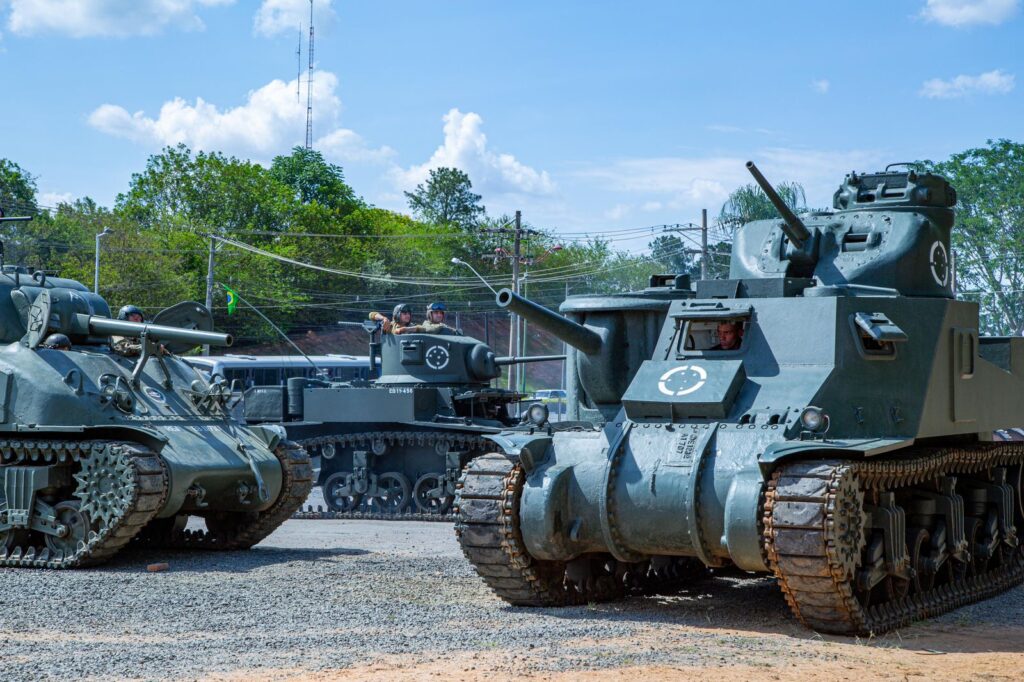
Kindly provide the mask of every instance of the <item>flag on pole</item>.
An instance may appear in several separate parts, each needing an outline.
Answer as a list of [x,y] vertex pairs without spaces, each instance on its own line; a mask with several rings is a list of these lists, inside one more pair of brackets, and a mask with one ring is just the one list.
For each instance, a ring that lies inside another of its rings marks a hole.
[[226,292],[227,308],[228,315],[234,314],[238,303],[238,294],[231,288],[222,284]]

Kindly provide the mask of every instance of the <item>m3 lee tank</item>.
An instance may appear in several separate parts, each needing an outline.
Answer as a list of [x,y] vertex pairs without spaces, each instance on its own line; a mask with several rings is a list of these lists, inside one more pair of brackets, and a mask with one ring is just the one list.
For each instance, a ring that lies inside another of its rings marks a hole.
[[[112,320],[107,302],[76,281],[46,276],[19,266],[3,265],[0,274],[0,387],[0,567],[74,568],[103,562],[133,540],[149,545],[228,549],[246,548],[260,541],[293,513],[309,494],[312,472],[308,456],[273,427],[249,429],[228,417],[226,406],[232,391],[224,383],[208,383],[171,352],[182,352],[200,344],[231,345],[231,336],[212,332],[212,318],[205,306],[183,302],[157,315],[152,324]],[[124,357],[110,350],[110,335],[138,337],[143,347],[139,357]],[[53,332],[70,337],[70,349],[45,348],[42,343]],[[185,530],[189,516],[203,517],[206,529]]]
[[[466,557],[497,594],[513,604],[551,606],[623,595],[631,578],[672,557],[691,557],[708,566],[774,574],[794,615],[808,627],[837,634],[878,633],[997,594],[1024,579],[1024,558],[1017,530],[1024,521],[1021,492],[1024,446],[1014,428],[1024,424],[1024,338],[981,336],[977,304],[955,300],[950,248],[956,194],[944,177],[911,169],[848,175],[834,197],[834,211],[799,218],[785,205],[752,163],[747,166],[783,218],[751,222],[736,230],[729,280],[700,281],[695,299],[673,301],[652,352],[631,378],[616,415],[599,429],[564,432],[536,426],[494,436],[500,451],[473,460],[464,471],[456,497],[457,533]],[[601,383],[605,369],[620,353],[630,334],[615,342],[585,319],[566,341],[578,349],[581,383]],[[558,334],[568,321],[505,290],[499,293],[499,303]]]

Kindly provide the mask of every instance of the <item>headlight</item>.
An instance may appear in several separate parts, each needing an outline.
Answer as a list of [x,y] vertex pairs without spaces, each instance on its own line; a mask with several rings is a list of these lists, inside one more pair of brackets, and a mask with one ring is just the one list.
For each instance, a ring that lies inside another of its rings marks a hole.
[[548,421],[549,411],[546,405],[537,403],[530,406],[528,410],[528,418],[529,422],[537,426],[541,426]]
[[828,422],[828,416],[821,408],[810,406],[801,411],[800,420],[802,426],[808,431],[816,433],[827,428]]

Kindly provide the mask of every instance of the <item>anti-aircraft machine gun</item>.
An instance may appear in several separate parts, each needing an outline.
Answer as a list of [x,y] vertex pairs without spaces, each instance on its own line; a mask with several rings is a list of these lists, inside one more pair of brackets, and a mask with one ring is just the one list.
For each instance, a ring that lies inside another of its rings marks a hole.
[[[943,177],[912,168],[848,175],[834,197],[834,212],[796,216],[751,162],[746,166],[783,217],[744,224],[735,234],[729,280],[699,281],[695,298],[672,301],[649,356],[632,372],[614,417],[596,430],[556,431],[537,424],[496,435],[497,452],[474,459],[466,468],[456,493],[457,533],[467,558],[500,598],[518,605],[552,606],[615,598],[653,584],[649,578],[676,560],[774,574],[796,618],[815,630],[846,634],[878,633],[994,595],[1024,580],[1022,481],[1024,445],[1010,434],[1024,423],[1024,338],[980,336],[977,304],[955,299],[949,248],[957,193]],[[582,387],[602,381],[585,370],[614,362],[618,349],[599,326],[534,313],[530,323],[545,327],[576,349]],[[537,312],[526,301],[504,290],[497,299],[523,315]]]
[[381,334],[376,323],[364,325],[370,336],[371,375],[380,375],[368,382],[335,382],[297,377],[288,380],[286,386],[260,386],[247,389],[244,399],[246,422],[280,424],[292,439],[320,458],[319,483],[332,515],[359,518],[418,518],[434,520],[448,518],[455,486],[463,465],[490,445],[482,436],[497,433],[520,422],[508,408],[525,399],[523,394],[490,385],[501,376],[501,368],[512,364],[563,360],[565,356],[502,357],[476,339],[456,334]]
[[[50,276],[15,265],[2,265],[0,272],[0,339],[4,344],[0,370],[0,567],[77,568],[106,561],[132,540],[154,547],[248,548],[270,533],[303,503],[311,487],[312,470],[307,453],[284,439],[282,430],[272,427],[247,428],[227,415],[231,389],[223,380],[208,382],[174,354],[201,344],[231,346],[231,335],[212,332],[212,316],[202,304],[185,302],[162,311],[151,324],[112,320],[107,302],[77,281]],[[125,357],[111,350],[109,337],[114,334],[140,338],[142,350],[138,357]],[[71,344],[52,349],[42,343],[52,334],[65,334]],[[190,515],[204,518],[206,530],[184,530]]]

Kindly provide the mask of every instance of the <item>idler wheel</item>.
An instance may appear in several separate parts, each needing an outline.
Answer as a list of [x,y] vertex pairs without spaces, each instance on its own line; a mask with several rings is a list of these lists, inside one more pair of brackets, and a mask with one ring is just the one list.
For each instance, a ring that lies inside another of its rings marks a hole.
[[369,498],[370,504],[374,507],[392,514],[399,514],[407,508],[411,500],[411,486],[406,476],[397,472],[388,472],[377,476],[377,495]]
[[362,495],[355,492],[349,482],[352,476],[352,472],[337,472],[329,477],[322,486],[323,495],[326,503],[331,510],[337,512],[353,512],[359,507],[362,500]]
[[46,547],[53,553],[69,556],[75,553],[81,544],[87,541],[91,524],[89,518],[80,508],[80,501],[62,501],[54,507],[57,522],[66,528],[66,533],[62,536],[45,534]]
[[444,481],[440,474],[428,473],[419,477],[413,489],[413,497],[417,508],[421,513],[432,514],[445,514],[450,508],[453,501],[453,496],[444,494]]

